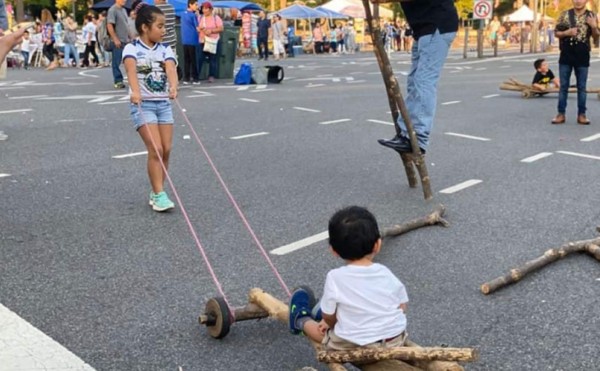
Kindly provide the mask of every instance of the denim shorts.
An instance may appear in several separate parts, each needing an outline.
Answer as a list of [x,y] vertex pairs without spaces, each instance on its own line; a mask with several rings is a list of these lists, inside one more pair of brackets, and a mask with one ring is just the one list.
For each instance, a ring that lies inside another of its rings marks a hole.
[[130,112],[132,120],[133,121],[135,130],[139,130],[139,128],[145,124],[173,124],[174,119],[173,118],[171,102],[167,100],[157,100],[153,101],[147,100],[141,102],[141,110],[139,105],[135,104],[130,104]]

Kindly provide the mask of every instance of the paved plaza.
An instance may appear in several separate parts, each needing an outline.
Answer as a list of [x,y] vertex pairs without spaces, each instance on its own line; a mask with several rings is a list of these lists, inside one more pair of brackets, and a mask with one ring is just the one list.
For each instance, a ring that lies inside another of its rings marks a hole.
[[[236,323],[223,340],[213,340],[197,322],[207,300],[219,293],[201,253],[202,248],[231,306],[245,306],[250,288],[259,287],[285,301],[286,294],[214,173],[214,166],[288,288],[307,284],[320,296],[327,271],[342,264],[327,249],[327,220],[336,209],[353,204],[367,206],[377,217],[382,228],[426,215],[439,203],[445,204],[450,228],[428,227],[386,241],[376,261],[386,265],[405,283],[409,295],[408,328],[410,338],[421,345],[479,348],[480,361],[465,366],[469,370],[598,370],[600,286],[600,263],[585,255],[571,256],[489,296],[481,295],[478,286],[566,242],[597,237],[596,226],[600,225],[600,104],[596,94],[588,94],[589,126],[576,125],[576,96],[569,97],[566,125],[549,124],[556,113],[557,94],[524,100],[517,92],[499,91],[499,84],[510,77],[529,83],[534,74],[533,61],[543,55],[556,74],[558,54],[501,53],[498,58],[462,59],[462,50],[451,51],[439,84],[437,118],[426,158],[434,194],[433,201],[424,201],[420,188],[409,189],[399,157],[376,142],[394,135],[387,97],[373,53],[336,56],[303,55],[279,62],[286,74],[282,84],[235,86],[228,80],[182,87],[173,108],[175,128],[169,173],[179,199],[172,213],[158,214],[149,209],[145,149],[130,120],[127,91],[113,89],[110,69],[10,70],[0,86],[0,269],[0,370],[295,370],[308,366],[323,370],[306,338],[291,335],[286,326],[271,319]],[[402,88],[410,67],[410,54],[393,53],[390,60]],[[592,58],[588,87],[600,87],[599,58]],[[201,245],[200,250],[184,217],[184,208]]]

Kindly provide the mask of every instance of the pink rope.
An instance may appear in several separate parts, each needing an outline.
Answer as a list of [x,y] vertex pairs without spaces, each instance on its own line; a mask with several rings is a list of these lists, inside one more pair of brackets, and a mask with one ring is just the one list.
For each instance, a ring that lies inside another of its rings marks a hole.
[[250,234],[260,251],[265,258],[287,295],[291,297],[291,293],[288,287],[267,253],[265,249],[256,235],[234,197],[227,186],[220,173],[215,165],[198,135],[192,125],[184,110],[177,99],[174,100],[181,111],[184,118],[206,158],[228,197]]
[[[181,212],[197,246],[201,254],[219,293],[223,298],[228,307],[232,321],[234,321],[234,310],[227,299],[221,284],[211,265],[207,255],[186,211],[185,207],[167,170],[162,157],[159,152],[157,145],[147,124],[144,119],[143,125],[148,127],[148,133],[161,165],[163,171],[177,201],[181,210]],[[144,118],[143,112],[141,107],[141,103],[138,104],[140,115]]]

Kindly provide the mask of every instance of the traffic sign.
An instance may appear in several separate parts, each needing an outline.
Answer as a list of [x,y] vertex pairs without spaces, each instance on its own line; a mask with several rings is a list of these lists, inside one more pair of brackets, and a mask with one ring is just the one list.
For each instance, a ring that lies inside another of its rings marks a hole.
[[493,4],[493,0],[475,0],[473,10],[473,19],[491,19],[492,15]]

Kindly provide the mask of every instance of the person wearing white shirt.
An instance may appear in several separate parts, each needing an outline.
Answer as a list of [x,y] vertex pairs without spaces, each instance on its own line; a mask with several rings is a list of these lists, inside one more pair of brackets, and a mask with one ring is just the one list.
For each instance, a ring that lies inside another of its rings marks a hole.
[[96,26],[92,15],[87,15],[87,24],[83,28],[83,39],[85,43],[84,57],[83,62],[83,66],[88,67],[90,65],[89,55],[91,52],[95,66],[98,66],[99,59],[96,53]]

